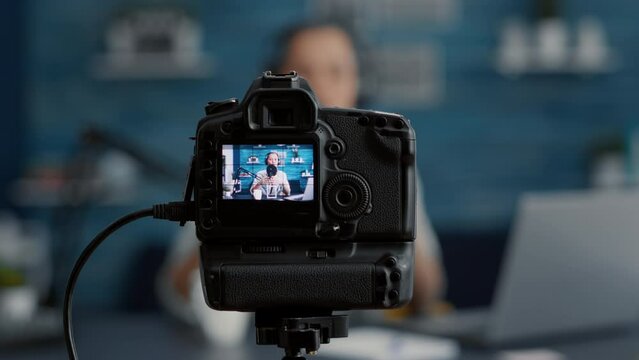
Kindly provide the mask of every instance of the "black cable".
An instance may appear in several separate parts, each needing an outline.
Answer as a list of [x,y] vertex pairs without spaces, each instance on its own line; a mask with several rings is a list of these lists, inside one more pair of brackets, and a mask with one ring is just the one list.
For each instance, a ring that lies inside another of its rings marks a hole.
[[63,320],[65,341],[70,360],[77,360],[77,356],[73,334],[72,325],[72,316],[71,309],[73,293],[78,277],[83,267],[97,247],[111,234],[123,226],[138,219],[151,216],[154,218],[180,222],[182,224],[187,221],[191,221],[195,220],[195,203],[192,201],[188,201],[173,202],[155,205],[151,208],[138,211],[129,214],[119,219],[100,232],[89,244],[83,251],[76,262],[67,282],[64,301]]
[[74,288],[81,270],[89,258],[98,246],[111,234],[123,226],[129,223],[144,217],[154,216],[154,212],[153,208],[149,208],[131,213],[119,219],[111,224],[97,235],[84,250],[76,262],[68,280],[65,293],[63,317],[65,341],[70,360],[76,360],[77,356],[75,346],[72,327],[72,316],[71,309],[73,293]]

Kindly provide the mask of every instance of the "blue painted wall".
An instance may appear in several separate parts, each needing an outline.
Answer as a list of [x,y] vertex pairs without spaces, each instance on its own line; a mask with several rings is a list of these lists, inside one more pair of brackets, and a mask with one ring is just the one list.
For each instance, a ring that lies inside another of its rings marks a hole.
[[[639,28],[636,24],[639,3],[625,0],[565,0],[564,12],[570,21],[591,13],[599,17],[608,32],[611,45],[622,60],[622,67],[612,74],[592,77],[564,76],[526,76],[512,81],[497,74],[492,65],[501,23],[506,16],[518,14],[525,18],[532,13],[530,2],[505,0],[463,0],[460,19],[448,27],[378,29],[367,35],[371,44],[430,42],[442,50],[445,67],[445,93],[441,105],[423,109],[379,108],[403,113],[412,120],[418,135],[418,163],[425,186],[425,196],[433,223],[445,243],[445,251],[459,248],[455,234],[479,233],[485,236],[464,238],[467,243],[495,235],[502,243],[518,197],[523,191],[584,188],[588,186],[587,164],[592,145],[607,135],[623,135],[637,125],[639,82]],[[80,0],[29,1],[26,8],[27,20],[26,80],[28,165],[64,163],[73,151],[79,131],[91,122],[120,133],[176,163],[175,168],[185,168],[193,145],[189,140],[208,100],[241,97],[249,84],[260,72],[272,50],[269,46],[280,28],[307,16],[307,2],[294,0],[276,2],[222,0],[213,2],[192,0],[176,2],[165,0],[163,4],[180,4],[201,16],[205,29],[205,50],[215,58],[217,71],[210,79],[194,80],[107,81],[94,79],[89,72],[93,56],[103,51],[102,32],[110,16],[128,6],[160,3],[156,1]],[[133,260],[132,248],[154,244],[167,245],[174,224],[148,223],[122,233],[97,253],[77,300],[81,303],[115,307],[124,298],[122,282]],[[129,208],[97,208],[85,214],[88,221],[82,226],[84,239]],[[164,184],[161,191],[139,206],[180,197],[180,186]],[[88,283],[100,283],[100,291]],[[483,293],[490,293],[490,287],[482,287]]]
[[517,197],[524,191],[583,188],[587,186],[587,166],[589,153],[594,143],[608,136],[622,134],[638,123],[636,99],[639,88],[639,70],[635,61],[639,51],[639,29],[635,25],[634,14],[639,13],[639,4],[631,1],[615,0],[610,2],[588,1],[564,1],[564,12],[574,27],[577,17],[593,14],[599,17],[608,32],[610,44],[623,61],[621,69],[614,74],[591,77],[567,76],[528,76],[515,80],[504,78],[494,71],[493,62],[499,28],[505,16],[531,14],[529,1],[463,1],[463,17],[458,27],[449,33],[431,36],[444,48],[446,69],[446,98],[442,105],[432,110],[408,112],[418,132],[420,162],[427,191],[426,195],[433,220],[440,228],[476,230],[491,229],[497,224],[507,225],[512,215]]

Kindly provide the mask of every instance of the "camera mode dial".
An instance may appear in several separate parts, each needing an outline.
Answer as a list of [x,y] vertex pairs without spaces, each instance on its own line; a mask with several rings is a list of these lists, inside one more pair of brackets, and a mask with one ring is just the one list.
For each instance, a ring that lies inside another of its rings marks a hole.
[[205,110],[206,115],[211,115],[220,113],[235,109],[239,106],[238,98],[231,98],[229,99],[217,102],[212,101],[207,103]]

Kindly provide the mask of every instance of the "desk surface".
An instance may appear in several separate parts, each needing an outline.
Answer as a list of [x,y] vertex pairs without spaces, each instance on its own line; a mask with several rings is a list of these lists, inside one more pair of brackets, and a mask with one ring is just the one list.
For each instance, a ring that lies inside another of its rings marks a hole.
[[[282,359],[283,352],[274,346],[257,346],[254,342],[254,331],[250,332],[244,347],[229,349],[215,348],[207,343],[196,331],[177,324],[167,317],[155,314],[119,314],[81,317],[75,322],[76,343],[79,360],[147,359],[162,360],[166,359],[205,360]],[[546,347],[564,355],[568,359],[588,360],[593,359],[639,360],[639,328],[615,333],[606,333],[601,336],[550,345]],[[21,348],[0,348],[0,360],[60,360],[68,358],[62,339],[56,342]],[[463,348],[460,360],[495,359],[497,351],[470,349]],[[319,360],[331,358],[323,355],[320,347],[320,355],[306,358]]]

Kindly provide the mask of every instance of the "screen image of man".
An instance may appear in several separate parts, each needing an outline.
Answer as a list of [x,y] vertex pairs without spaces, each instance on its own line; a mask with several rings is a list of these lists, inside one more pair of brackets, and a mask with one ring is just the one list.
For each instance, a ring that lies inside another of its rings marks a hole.
[[269,152],[266,157],[265,160],[266,169],[261,170],[256,174],[257,176],[251,186],[251,193],[255,194],[255,190],[259,190],[269,198],[274,198],[280,195],[288,196],[291,192],[291,190],[286,173],[278,169],[279,161],[279,156],[277,152]]

